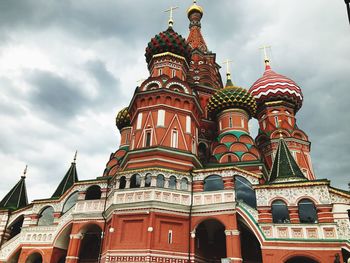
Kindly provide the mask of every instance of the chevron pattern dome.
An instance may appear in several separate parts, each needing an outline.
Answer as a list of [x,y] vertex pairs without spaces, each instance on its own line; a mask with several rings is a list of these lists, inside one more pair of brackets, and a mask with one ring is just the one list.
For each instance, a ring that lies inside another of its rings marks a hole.
[[128,111],[128,107],[126,107],[119,111],[119,112],[116,117],[116,125],[120,131],[122,129],[125,127],[130,126],[130,116]]

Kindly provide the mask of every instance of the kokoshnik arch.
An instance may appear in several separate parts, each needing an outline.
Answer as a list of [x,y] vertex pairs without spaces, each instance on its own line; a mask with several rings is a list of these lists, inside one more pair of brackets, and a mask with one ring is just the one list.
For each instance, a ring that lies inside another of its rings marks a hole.
[[[318,262],[342,262],[350,257],[350,226],[347,212],[350,208],[350,193],[330,186],[330,180],[317,179],[312,167],[309,138],[296,124],[296,115],[303,103],[303,95],[300,87],[292,80],[273,71],[266,55],[264,73],[248,90],[233,83],[228,67],[225,86],[222,81],[215,53],[210,52],[201,33],[202,8],[194,2],[186,12],[190,22],[187,40],[178,34],[173,27],[172,14],[167,29],[154,36],[147,45],[145,54],[149,75],[136,89],[129,105],[117,114],[116,123],[121,135],[120,147],[111,155],[101,176],[90,180],[78,180],[75,159],[51,198],[38,200],[28,203],[24,175],[0,203],[0,262],[62,263],[105,262],[171,262],[175,263],[200,262]],[[251,137],[248,123],[251,118],[257,118],[260,131],[255,139]]]

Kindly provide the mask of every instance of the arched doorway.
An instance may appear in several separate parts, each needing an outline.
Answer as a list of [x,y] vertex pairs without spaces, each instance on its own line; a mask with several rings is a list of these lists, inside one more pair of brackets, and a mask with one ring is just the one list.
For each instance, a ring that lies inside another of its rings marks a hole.
[[69,245],[70,240],[70,236],[72,229],[72,224],[68,224],[63,230],[61,230],[58,236],[55,240],[54,242],[54,246],[53,251],[54,249],[54,254],[58,256],[56,257],[59,258],[58,263],[63,263],[65,262],[65,258],[67,254],[67,252]]
[[31,254],[27,259],[25,262],[26,263],[42,263],[43,261],[41,254],[36,252],[36,253]]
[[285,263],[302,263],[300,262],[305,263],[319,263],[319,262],[310,258],[302,256],[297,256],[292,258],[291,258],[286,261]]
[[242,218],[238,218],[238,228],[240,233],[241,247],[241,251],[243,262],[256,263],[261,263],[262,261],[262,256],[260,243],[254,234],[246,224],[243,220]]
[[79,254],[79,263],[97,263],[99,258],[101,242],[101,237],[102,229],[97,225],[93,224],[85,227],[82,231],[83,239],[81,240],[81,244]]
[[195,250],[196,257],[200,260],[210,263],[214,263],[221,262],[221,258],[226,258],[226,242],[225,227],[220,221],[213,219],[209,219],[202,222],[198,225],[196,229]]

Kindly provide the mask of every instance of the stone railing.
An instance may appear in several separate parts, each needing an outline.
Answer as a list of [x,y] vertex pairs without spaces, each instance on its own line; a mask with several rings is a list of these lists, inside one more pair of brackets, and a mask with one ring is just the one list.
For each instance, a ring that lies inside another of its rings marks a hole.
[[223,203],[234,202],[235,198],[235,194],[233,190],[221,190],[223,191],[203,192],[198,192],[194,193],[193,198],[193,204],[194,206],[201,205],[206,205]]
[[[188,206],[191,204],[191,195],[188,191],[184,191],[162,188],[155,188],[136,188],[130,189],[116,190],[109,198],[107,203],[107,207],[113,204],[127,204],[139,202],[154,201],[177,204]],[[229,203],[235,201],[235,194],[233,190],[221,190],[223,191],[203,192],[197,192],[193,193],[193,206],[207,205],[212,204]]]
[[138,189],[126,189],[121,191],[119,190],[115,191],[112,203],[117,204],[126,204],[140,202],[152,201],[156,201],[177,204],[186,205],[190,205],[190,201],[191,195],[187,192],[183,192],[174,190],[157,188],[142,188]]
[[14,253],[17,248],[23,239],[23,235],[19,234],[18,235],[14,237],[8,241],[3,244],[0,251],[0,261],[6,262],[7,258],[13,253]]
[[96,200],[82,200],[77,202],[73,211],[74,214],[81,213],[91,213],[98,212],[102,213],[103,212],[105,200],[103,199],[100,199]]
[[269,224],[263,223],[258,225],[267,238],[295,239],[336,239],[338,238],[336,226],[336,223],[307,224],[293,224],[289,223],[281,224]]
[[54,225],[50,226],[34,226],[22,229],[21,235],[23,236],[22,242],[25,243],[35,244],[44,243],[50,243],[52,242],[55,235],[54,235],[57,229],[57,225]]

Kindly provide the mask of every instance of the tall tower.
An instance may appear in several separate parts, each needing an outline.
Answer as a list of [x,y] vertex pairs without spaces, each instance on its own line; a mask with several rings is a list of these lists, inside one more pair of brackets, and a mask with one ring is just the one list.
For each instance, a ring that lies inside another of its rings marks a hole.
[[189,70],[187,76],[187,81],[198,96],[200,105],[204,114],[199,121],[200,126],[198,136],[199,143],[198,148],[198,154],[201,161],[204,164],[209,161],[209,155],[210,141],[214,139],[216,126],[215,122],[207,114],[207,105],[210,98],[218,89],[222,89],[223,85],[219,71],[220,67],[216,62],[216,54],[210,51],[209,50],[201,31],[201,20],[204,14],[203,8],[197,4],[195,0],[191,6],[187,9],[187,15],[190,22],[189,27],[189,33],[187,41],[192,49],[191,54],[191,58]]
[[187,78],[192,50],[186,40],[173,29],[172,8],[168,28],[151,39],[147,46],[145,56],[149,72],[149,76],[136,90],[127,111],[130,116],[130,142],[127,153],[119,163],[121,170],[151,167],[158,167],[183,170],[188,170],[201,166],[197,155],[199,121],[203,113],[202,109],[199,104],[198,97],[188,83]]
[[283,135],[284,139],[294,158],[304,174],[310,180],[315,179],[310,156],[310,143],[307,136],[297,125],[295,115],[302,105],[303,99],[303,95],[300,87],[292,80],[271,70],[270,61],[265,51],[265,71],[262,77],[257,80],[251,87],[249,91],[255,98],[258,106],[256,117],[259,123],[259,132],[256,138],[256,143],[262,154],[267,167],[271,168],[274,157],[278,144],[279,138]]
[[227,70],[227,80],[225,88],[217,91],[210,99],[208,105],[208,113],[212,118],[216,120],[217,126],[217,136],[211,145],[211,157],[210,162],[215,163],[242,166],[247,170],[260,173],[259,168],[261,164],[260,159],[260,154],[249,132],[248,121],[255,115],[257,106],[255,100],[247,90],[233,84],[229,70]]

